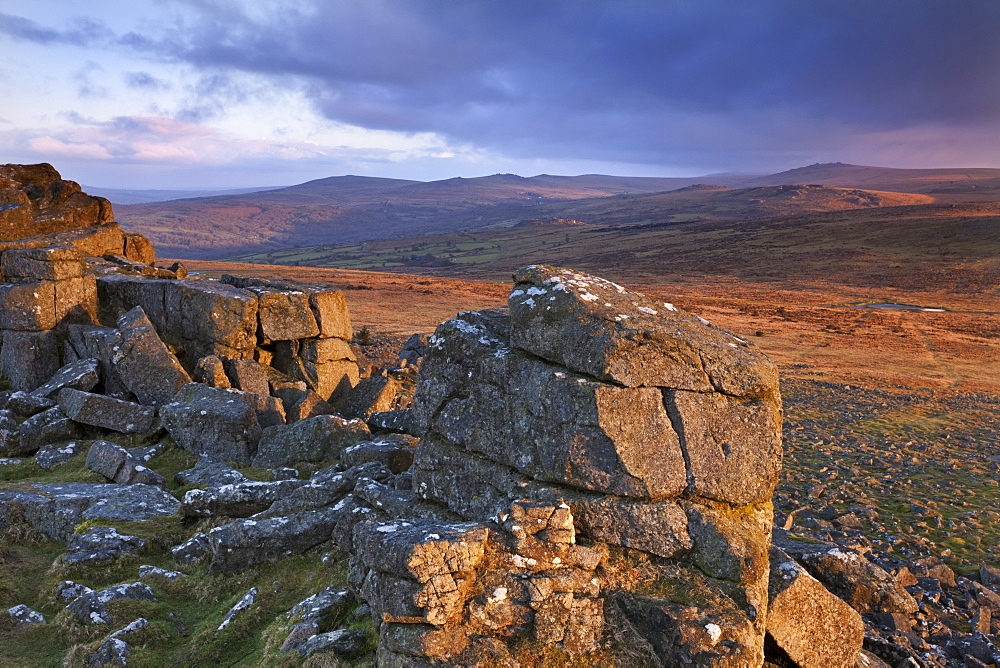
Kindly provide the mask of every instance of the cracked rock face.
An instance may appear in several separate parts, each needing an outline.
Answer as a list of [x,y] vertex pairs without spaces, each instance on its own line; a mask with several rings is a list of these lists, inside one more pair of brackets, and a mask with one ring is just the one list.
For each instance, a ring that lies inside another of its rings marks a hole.
[[[533,266],[516,272],[508,308],[464,313],[440,325],[428,340],[411,416],[422,436],[411,470],[414,493],[484,527],[503,526],[490,534],[488,569],[440,572],[442,593],[461,601],[474,580],[495,594],[448,605],[410,591],[421,578],[379,562],[409,528],[401,524],[379,524],[381,551],[371,549],[372,529],[355,531],[355,547],[370,570],[364,586],[375,608],[387,599],[411,601],[417,608],[383,609],[394,621],[382,628],[383,654],[442,656],[467,652],[453,619],[494,630],[533,625],[535,639],[556,643],[570,653],[591,651],[608,614],[665,660],[715,666],[759,664],[762,660],[767,602],[772,493],[781,467],[781,405],[775,366],[748,342],[666,302],[635,293],[603,279],[553,267]],[[564,509],[572,521],[564,536],[600,556],[572,565],[555,586],[531,572],[542,562],[565,567],[580,555],[561,554],[558,539],[523,536],[522,522],[507,527],[512,508],[533,502]]]
[[653,386],[700,392],[714,391],[745,398],[777,397],[777,367],[745,340],[712,326],[700,317],[681,311],[669,303],[630,291],[610,281],[565,269],[535,265],[514,273],[515,285],[508,302],[511,316],[511,340],[516,347],[585,374],[628,387]]

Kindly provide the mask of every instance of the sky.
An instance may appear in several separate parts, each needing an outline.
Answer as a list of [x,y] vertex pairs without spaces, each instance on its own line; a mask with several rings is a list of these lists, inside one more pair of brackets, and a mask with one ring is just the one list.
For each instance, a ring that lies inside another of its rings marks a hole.
[[991,0],[142,0],[0,0],[0,163],[51,162],[67,179],[107,188],[212,188],[281,185],[344,174],[431,180],[502,173],[694,176],[723,172],[770,173],[823,161],[903,167],[1000,167],[1000,2]]

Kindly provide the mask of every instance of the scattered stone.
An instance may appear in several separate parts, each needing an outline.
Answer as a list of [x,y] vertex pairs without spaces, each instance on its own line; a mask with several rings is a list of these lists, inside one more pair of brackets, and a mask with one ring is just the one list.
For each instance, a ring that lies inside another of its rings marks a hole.
[[59,369],[54,376],[44,384],[34,390],[30,394],[35,397],[54,398],[63,388],[68,388],[88,392],[99,383],[99,360],[91,358],[76,361],[66,365]]
[[94,591],[90,588],[81,584],[66,580],[56,585],[55,590],[55,594],[60,600],[67,601],[71,601],[82,595]]
[[279,398],[252,393],[234,390],[229,391],[234,393],[238,392],[242,397],[248,403],[254,406],[256,412],[259,425],[263,428],[278,425],[284,425],[286,421],[285,413],[282,402]]
[[0,490],[0,531],[4,531],[14,522],[24,522],[32,529],[56,540],[68,540],[73,534],[75,526],[85,520],[109,520],[142,521],[174,514],[180,505],[176,499],[160,488],[143,484],[126,485],[85,483],[23,483],[18,490]]
[[6,410],[11,412],[15,416],[23,420],[56,406],[56,402],[46,397],[38,396],[34,394],[21,391],[18,391],[11,394],[8,399]]
[[286,422],[290,423],[306,419],[320,415],[330,415],[335,412],[333,406],[324,400],[316,393],[310,390],[306,390],[294,404],[286,410]]
[[385,431],[399,433],[414,433],[415,429],[413,422],[413,415],[412,408],[401,409],[379,412],[373,412],[368,416],[367,421],[370,428],[374,431]]
[[305,482],[292,479],[272,482],[248,481],[206,489],[193,489],[185,493],[180,509],[187,516],[210,516],[219,515],[229,517],[248,517],[266,509],[276,500],[286,496]]
[[249,464],[256,452],[261,433],[256,406],[249,402],[247,393],[210,387],[197,383],[190,383],[182,388],[171,401],[160,409],[161,420],[165,428],[180,446],[192,453],[208,455],[214,459]]
[[35,461],[38,466],[46,470],[50,470],[60,464],[66,463],[76,456],[82,453],[84,447],[76,441],[72,441],[61,446],[49,445],[41,446],[35,456]]
[[140,553],[147,546],[147,540],[134,536],[120,534],[115,528],[94,526],[89,528],[85,533],[75,535],[71,538],[66,552],[61,559],[63,563],[70,566],[108,564],[124,555]]
[[27,456],[35,454],[41,447],[47,444],[65,443],[71,440],[86,438],[90,433],[89,428],[71,419],[62,411],[60,407],[56,406],[30,417],[20,425],[16,450],[10,450],[3,454],[19,456]]
[[417,333],[410,336],[399,352],[399,357],[411,363],[415,363],[420,359],[426,355],[427,349],[429,343],[430,335]]
[[154,602],[157,600],[152,590],[145,583],[133,583],[116,585],[99,591],[90,591],[83,594],[71,602],[66,609],[72,613],[80,623],[89,625],[98,624],[110,624],[114,622],[105,605],[111,600],[125,599]]
[[280,517],[291,513],[330,506],[336,506],[346,493],[355,488],[360,480],[386,480],[393,475],[383,466],[374,462],[342,471],[335,467],[315,472],[307,482],[287,496],[280,498],[267,510],[259,514],[254,518]]
[[247,610],[250,606],[254,604],[258,591],[256,587],[253,587],[227,612],[223,620],[217,629],[217,633],[221,631],[231,624],[238,616]]
[[131,448],[127,448],[128,453],[133,457],[141,462],[147,462],[163,453],[167,446],[163,443],[158,443],[150,446],[142,446]]
[[148,433],[152,428],[156,412],[151,408],[114,398],[64,387],[59,394],[59,406],[66,415],[75,422],[128,434]]
[[800,565],[779,549],[773,548],[770,554],[769,606],[767,620],[767,634],[795,664],[803,668],[853,668],[861,650],[865,634],[864,622],[856,611],[828,591]]
[[387,376],[373,376],[359,381],[335,407],[338,413],[350,418],[366,418],[373,413],[391,410],[400,385],[397,381]]
[[261,468],[269,468],[305,462],[316,463],[326,461],[337,461],[343,449],[358,442],[370,438],[370,432],[366,424],[360,420],[349,420],[333,415],[320,415],[287,425],[272,426],[263,430],[257,454],[253,461],[253,466]]
[[349,590],[338,589],[334,587],[328,587],[322,591],[309,597],[298,603],[289,611],[288,617],[292,618],[297,615],[301,621],[312,622],[319,624],[325,624],[332,621],[343,614],[356,601]]
[[11,411],[7,410],[0,410],[0,454],[6,454],[14,452],[20,452],[20,435],[18,431],[18,426]]
[[149,565],[142,565],[139,569],[139,578],[144,580],[153,577],[159,577],[171,581],[181,577],[188,577],[184,573],[177,571],[165,569]]
[[23,604],[19,604],[8,609],[7,612],[13,619],[17,627],[31,626],[36,625],[45,624],[46,620],[42,614]]
[[94,442],[87,454],[86,467],[91,470],[114,482],[124,485],[142,484],[159,486],[163,486],[166,482],[164,478],[134,457],[123,447],[109,441],[99,440]]
[[128,665],[128,658],[131,653],[131,649],[125,641],[120,638],[114,637],[109,637],[103,641],[96,651],[87,657],[87,665],[92,666],[123,666]]
[[341,629],[333,631],[314,635],[305,640],[298,649],[299,653],[305,658],[320,653],[332,653],[347,659],[355,658],[366,650],[370,636],[367,631]]
[[207,534],[199,532],[183,543],[179,545],[172,547],[171,550],[174,560],[180,565],[184,566],[194,564],[210,554],[211,548]]
[[173,354],[160,339],[155,328],[140,306],[119,317],[117,324],[120,332],[118,347],[112,359],[115,368],[124,385],[136,395],[141,404],[156,406],[168,404],[178,391],[191,381],[190,377]]
[[178,482],[185,485],[203,485],[207,487],[216,487],[241,483],[247,480],[245,476],[227,464],[214,460],[203,454],[193,468],[178,472],[174,477]]
[[134,620],[124,627],[112,633],[109,637],[116,638],[126,635],[129,635],[145,628],[148,626],[148,620],[141,617]]
[[377,462],[383,464],[394,474],[398,474],[408,470],[413,463],[414,449],[391,441],[363,441],[342,449],[339,462],[345,467],[350,467],[370,462]]
[[915,613],[918,609],[918,603],[885,570],[872,563],[856,552],[839,548],[834,548],[826,551],[807,553],[801,557],[802,562],[813,576],[822,582],[837,596],[861,613]]
[[982,563],[979,570],[980,579],[983,585],[992,588],[1000,587],[1000,568],[993,567]]
[[226,373],[222,360],[213,354],[200,359],[197,363],[193,377],[193,381],[213,387],[226,389],[233,387]]
[[299,472],[297,469],[288,467],[278,467],[280,468],[271,469],[272,479],[274,481],[280,481],[297,480],[299,477]]
[[209,573],[234,572],[255,564],[274,560],[284,556],[301,553],[329,539],[338,515],[331,508],[294,513],[286,516],[263,519],[243,519],[212,529],[208,535],[212,559],[209,568]]
[[167,269],[174,273],[177,279],[182,280],[188,277],[188,271],[180,261],[176,261]]

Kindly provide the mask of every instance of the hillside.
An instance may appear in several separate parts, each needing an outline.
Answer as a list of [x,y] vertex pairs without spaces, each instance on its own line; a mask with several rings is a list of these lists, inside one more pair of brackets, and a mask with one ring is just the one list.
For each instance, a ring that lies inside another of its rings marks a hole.
[[458,231],[533,216],[523,212],[523,207],[555,202],[628,193],[648,193],[692,185],[693,179],[670,179],[588,176],[577,177],[497,175],[470,179],[458,178],[426,183],[411,181],[350,176],[321,179],[290,187],[249,194],[187,199],[115,208],[123,227],[148,235],[167,254],[190,258],[216,259],[231,254],[344,241],[352,241]]
[[760,186],[793,183],[804,183],[932,195],[938,202],[962,202],[985,201],[1000,198],[1000,169],[974,168],[930,169],[905,169],[851,165],[840,163],[825,163],[812,165],[771,175],[747,179],[742,186]]
[[[706,185],[702,179],[624,177],[589,175],[571,177],[542,175],[526,178],[509,174],[426,182],[351,176],[331,177],[293,186],[260,192],[116,207],[118,219],[128,230],[147,234],[167,256],[207,259],[315,245],[457,232],[495,226],[507,226],[532,218],[573,218],[600,225],[742,219],[861,208],[908,205],[938,201],[939,197],[915,191],[928,188],[927,183],[905,190],[901,181],[896,189],[881,187],[795,185],[814,183],[807,178],[849,180],[847,172],[871,169],[840,166],[767,177],[719,176]],[[909,172],[915,185],[922,170],[888,170]],[[772,181],[745,189],[744,182]],[[964,187],[970,188],[979,182],[966,181]]]
[[971,205],[915,205],[740,220],[697,220],[684,223],[664,222],[618,226],[590,224],[584,221],[544,220],[497,229],[282,250],[235,257],[244,262],[398,271],[446,276],[505,279],[515,267],[536,263],[547,263],[603,272],[619,280],[654,282],[689,273],[732,276],[753,280],[784,281],[824,281],[830,279],[853,285],[900,287],[935,287],[965,292],[995,292],[1000,276],[1000,204]]
[[537,212],[538,217],[554,217],[578,219],[600,225],[620,225],[717,220],[739,220],[768,217],[780,217],[814,213],[933,203],[933,198],[925,195],[812,185],[790,184],[733,189],[720,186],[698,185],[669,192],[590,199],[542,206]]

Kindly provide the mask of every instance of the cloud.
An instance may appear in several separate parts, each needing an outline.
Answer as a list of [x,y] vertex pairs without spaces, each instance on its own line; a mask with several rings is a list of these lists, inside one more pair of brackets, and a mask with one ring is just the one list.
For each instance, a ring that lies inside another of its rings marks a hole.
[[85,46],[100,41],[107,36],[109,31],[103,22],[83,17],[73,17],[70,21],[70,28],[65,30],[54,29],[45,27],[34,21],[23,17],[0,12],[0,34],[5,34],[13,38],[43,44],[67,44],[79,46]]
[[23,130],[15,134],[8,133],[4,140],[14,149],[25,149],[32,154],[29,159],[50,161],[65,158],[152,165],[174,164],[192,167],[231,166],[247,160],[288,162],[313,160],[323,162],[337,161],[346,164],[365,164],[388,163],[446,155],[450,149],[434,136],[413,136],[408,143],[375,147],[330,146],[300,139],[248,139],[234,137],[216,129],[166,116],[123,116],[101,121],[71,113],[65,115],[70,124],[60,130]]
[[[752,3],[727,0],[576,0],[569,2],[466,0],[462,2],[367,0],[180,0],[168,6],[169,19],[139,22],[114,34],[98,19],[71,19],[64,29],[49,28],[23,18],[0,15],[0,32],[39,43],[100,44],[155,65],[195,72],[193,84],[173,83],[174,107],[158,99],[180,123],[198,124],[223,119],[233,108],[276,97],[267,91],[286,90],[306,95],[315,111],[333,123],[394,133],[437,136],[438,154],[501,155],[509,158],[667,166],[696,172],[741,169],[783,169],[810,161],[849,159],[877,164],[929,155],[956,165],[972,159],[995,162],[1000,134],[1000,39],[1000,4],[992,0],[878,0],[760,0]],[[125,83],[135,90],[166,91],[166,81],[138,68],[126,74]]]
[[125,84],[131,88],[150,91],[168,90],[172,87],[170,83],[160,79],[147,72],[142,71],[124,72]]
[[102,76],[104,69],[101,65],[91,60],[87,60],[83,65],[72,73],[71,80],[75,83],[78,96],[81,98],[100,98],[105,97],[108,93],[108,88],[98,81]]
[[82,158],[96,160],[105,160],[113,157],[111,153],[101,144],[80,139],[74,140],[67,140],[46,135],[27,140],[27,144],[30,149],[38,154],[57,157]]
[[[431,0],[409,2],[279,3],[264,6],[202,0],[185,3],[194,15],[157,34],[132,34],[123,39],[147,56],[187,63],[208,73],[241,72],[306,83],[318,110],[331,120],[385,130],[438,133],[455,140],[518,153],[652,161],[701,152],[729,161],[764,144],[774,152],[818,149],[834,140],[927,125],[995,128],[1000,114],[1000,89],[993,80],[1000,67],[1000,4],[986,0],[941,3],[934,0],[850,0],[731,2],[722,0],[543,3],[475,1],[442,5]],[[799,127],[789,133],[785,122],[791,117]]]

